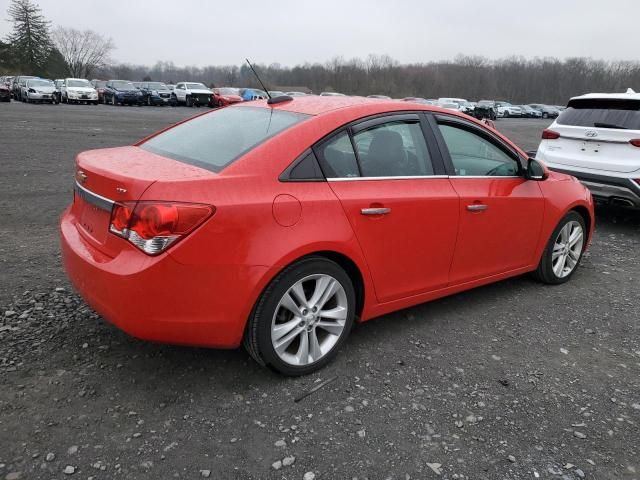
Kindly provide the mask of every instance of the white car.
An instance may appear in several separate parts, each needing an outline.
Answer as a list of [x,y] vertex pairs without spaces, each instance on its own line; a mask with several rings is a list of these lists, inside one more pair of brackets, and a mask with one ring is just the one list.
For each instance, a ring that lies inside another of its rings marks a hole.
[[61,102],[68,103],[84,103],[98,105],[99,101],[98,92],[88,80],[77,78],[65,78],[60,88],[60,92]]
[[496,101],[495,103],[497,107],[497,113],[498,117],[502,117],[506,118],[511,117],[522,117],[523,113],[521,108],[513,105],[508,102],[502,101]]
[[446,104],[457,104],[459,108],[458,107],[458,111],[465,113],[469,113],[473,111],[475,107],[472,103],[467,100],[462,98],[446,98],[440,98],[436,101],[438,106],[443,106]]
[[25,102],[29,103],[38,102],[45,102],[54,104],[57,103],[56,87],[53,81],[45,79],[35,78],[26,80],[25,84],[21,88],[21,99]]
[[571,98],[567,107],[544,132],[535,158],[544,162],[550,169],[570,174],[576,177],[591,190],[592,195],[597,201],[640,209],[640,95],[629,88],[628,93],[614,94],[593,93]]
[[203,105],[213,106],[213,92],[202,83],[190,82],[181,82],[176,84],[173,91],[174,99],[177,103],[181,103],[189,107]]

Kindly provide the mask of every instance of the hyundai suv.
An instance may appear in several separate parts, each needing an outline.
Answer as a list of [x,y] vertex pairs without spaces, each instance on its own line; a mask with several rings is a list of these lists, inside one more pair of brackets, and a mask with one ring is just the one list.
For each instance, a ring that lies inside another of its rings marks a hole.
[[590,189],[594,198],[601,202],[640,209],[640,94],[630,89],[624,94],[608,94],[594,93],[572,98],[567,107],[542,135],[542,140],[535,156],[546,163],[551,169],[575,176]]

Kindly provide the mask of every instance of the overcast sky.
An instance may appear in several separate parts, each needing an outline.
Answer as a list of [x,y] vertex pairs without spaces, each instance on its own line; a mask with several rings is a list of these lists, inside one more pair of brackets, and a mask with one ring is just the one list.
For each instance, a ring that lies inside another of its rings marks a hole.
[[[112,38],[117,47],[112,56],[115,61],[150,65],[159,60],[169,60],[178,65],[204,65],[241,64],[246,56],[257,63],[277,63],[291,65],[307,62],[324,62],[335,56],[365,58],[369,53],[388,54],[403,63],[450,59],[461,53],[496,58],[512,55],[569,57],[584,56],[605,59],[640,60],[638,21],[640,17],[640,0],[452,0],[329,0],[309,2],[302,0],[223,1],[187,0],[36,0],[52,24],[81,29],[91,29]],[[0,36],[4,37],[10,30],[10,22],[0,22]],[[0,14],[5,20],[9,0],[0,0]]]

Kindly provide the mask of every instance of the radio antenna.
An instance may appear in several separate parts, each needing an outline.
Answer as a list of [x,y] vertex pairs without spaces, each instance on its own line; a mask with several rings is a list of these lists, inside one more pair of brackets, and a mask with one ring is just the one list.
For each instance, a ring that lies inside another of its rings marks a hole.
[[256,71],[248,59],[249,58],[245,58],[246,61],[256,77],[258,81],[267,95],[270,101],[272,99],[271,95],[258,75]]

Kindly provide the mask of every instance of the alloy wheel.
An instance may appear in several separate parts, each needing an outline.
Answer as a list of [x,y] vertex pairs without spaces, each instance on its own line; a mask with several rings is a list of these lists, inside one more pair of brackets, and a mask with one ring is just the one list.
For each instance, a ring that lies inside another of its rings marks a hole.
[[346,293],[342,284],[332,276],[325,274],[315,274],[304,277],[288,289],[278,303],[271,324],[271,339],[273,348],[280,359],[290,365],[297,366],[304,366],[318,361],[330,352],[338,342],[345,328],[348,316],[348,302]]
[[583,229],[579,222],[573,220],[566,223],[559,232],[553,245],[552,258],[552,268],[555,275],[559,278],[563,278],[571,274],[576,267],[580,258],[582,252],[584,241],[584,234]]

